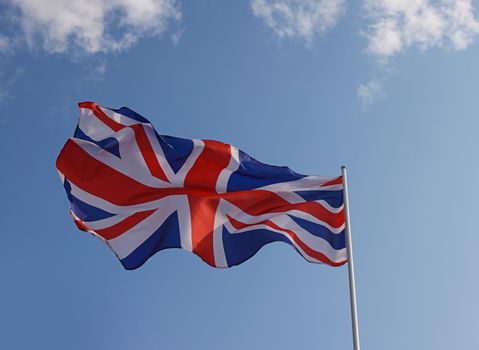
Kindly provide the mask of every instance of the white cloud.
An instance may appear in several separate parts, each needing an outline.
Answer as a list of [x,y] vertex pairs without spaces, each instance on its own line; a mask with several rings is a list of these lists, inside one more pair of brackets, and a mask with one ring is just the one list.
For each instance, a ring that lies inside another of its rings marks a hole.
[[171,35],[171,39],[174,45],[176,46],[178,45],[180,40],[184,33],[185,29],[184,27],[175,32]]
[[382,84],[378,79],[373,79],[365,84],[361,84],[358,86],[357,93],[358,98],[363,105],[366,106],[374,102],[379,98],[383,96]]
[[104,62],[103,62],[97,66],[95,70],[96,70],[96,72],[100,75],[104,75],[107,69],[106,63]]
[[107,63],[104,61],[100,61],[102,62],[98,62],[88,65],[84,68],[84,72],[81,80],[82,84],[86,83],[90,83],[102,81],[107,71]]
[[41,47],[49,53],[79,52],[90,54],[101,52],[117,52],[130,47],[142,37],[159,35],[165,31],[170,21],[179,21],[181,17],[181,12],[176,0],[6,0],[16,10],[18,16],[11,23],[17,23],[21,31],[21,35],[31,48]]
[[310,43],[316,34],[324,32],[336,24],[339,17],[344,13],[345,7],[345,0],[251,0],[252,13],[263,20],[267,26],[271,28],[276,36],[280,39],[287,38],[298,38]]
[[367,52],[382,58],[387,58],[404,51],[409,48],[416,47],[422,51],[426,50],[432,47],[450,47],[456,50],[461,50],[468,47],[479,33],[479,22],[475,18],[471,0],[439,0],[435,1],[425,0],[363,0],[364,7],[368,18],[373,21],[367,30],[363,33],[368,40]]
[[24,70],[20,68],[15,68],[8,66],[0,69],[0,106],[6,101],[14,98],[10,91],[12,87],[24,73]]
[[448,37],[455,49],[462,50],[468,47],[472,42],[475,36],[479,34],[479,22],[475,19],[471,0],[459,0],[453,1],[452,0],[445,2],[447,3],[444,9],[445,16],[449,19],[450,23]]

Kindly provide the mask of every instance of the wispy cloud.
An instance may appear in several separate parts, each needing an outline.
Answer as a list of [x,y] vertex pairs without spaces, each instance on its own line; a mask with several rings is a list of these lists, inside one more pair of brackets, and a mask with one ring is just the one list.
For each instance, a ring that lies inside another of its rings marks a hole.
[[392,70],[391,58],[414,48],[422,52],[434,47],[452,50],[464,50],[471,44],[479,33],[479,22],[475,17],[471,0],[363,0],[363,5],[369,25],[361,34],[367,39],[366,53],[374,57],[382,74],[380,78],[372,79],[367,83],[358,85],[357,95],[364,108],[384,97],[384,83],[389,77]]
[[[357,96],[364,107],[384,97],[383,87],[393,69],[390,59],[413,48],[422,52],[437,47],[452,50],[463,50],[470,46],[479,34],[479,21],[475,18],[472,0],[361,0],[364,18],[364,25],[360,33],[366,40],[365,53],[375,58],[381,73],[378,78],[374,78],[357,86]],[[297,39],[305,42],[307,46],[311,44],[316,36],[333,27],[344,13],[347,5],[345,0],[250,0],[253,14],[264,21],[278,39]]]
[[14,97],[11,92],[12,87],[21,77],[24,73],[24,70],[21,68],[17,68],[9,67],[8,69],[2,68],[0,71],[0,106],[5,102],[10,99]]
[[[18,26],[19,36],[30,48],[36,49],[41,48],[49,53],[73,53],[92,54],[100,52],[106,53],[121,51],[130,47],[143,37],[160,35],[166,30],[169,22],[181,20],[181,13],[177,0],[6,0],[7,5],[16,10],[10,24]],[[0,38],[0,50],[4,46]]]
[[364,108],[376,101],[380,98],[384,96],[383,90],[383,86],[382,82],[378,79],[372,79],[364,84],[360,84],[357,89],[357,96]]
[[173,43],[175,46],[179,44],[180,40],[184,33],[185,29],[184,27],[176,31],[171,35],[171,39]]
[[438,1],[420,0],[363,0],[364,8],[366,12],[366,17],[372,22],[363,33],[368,42],[366,52],[383,59],[391,57],[413,47],[423,51],[433,47],[449,47],[455,50],[462,50],[468,47],[479,33],[479,23],[474,16],[472,0],[442,0]]
[[334,26],[345,10],[345,0],[252,0],[251,3],[253,14],[264,21],[265,23],[279,39],[290,38],[298,38],[304,40],[309,44],[318,33],[324,32]]
[[106,61],[102,61],[96,62],[85,66],[84,69],[84,73],[83,73],[79,83],[81,85],[90,83],[99,82],[103,80],[108,68]]

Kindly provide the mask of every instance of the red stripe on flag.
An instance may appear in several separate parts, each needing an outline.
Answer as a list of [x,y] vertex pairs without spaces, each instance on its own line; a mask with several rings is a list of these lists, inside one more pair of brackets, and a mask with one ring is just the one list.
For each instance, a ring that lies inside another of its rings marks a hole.
[[141,153],[145,161],[150,172],[153,176],[158,178],[164,181],[169,182],[169,181],[162,168],[161,167],[157,157],[152,147],[142,124],[136,124],[131,126],[135,133],[135,138],[138,145]]
[[256,225],[264,225],[285,233],[288,236],[308,255],[322,262],[331,266],[340,266],[346,263],[348,261],[335,262],[331,260],[325,255],[311,248],[307,245],[300,239],[298,237],[294,231],[287,229],[285,229],[268,220],[252,224],[248,224],[238,221],[227,215],[227,217],[231,224],[235,229],[241,229]]
[[336,185],[342,185],[343,181],[342,183],[342,178],[341,176],[335,179],[325,183],[320,186],[320,187],[324,187]]
[[211,190],[216,194],[216,185],[219,175],[223,169],[227,167],[229,163],[231,155],[230,146],[221,142],[209,140],[204,140],[204,147],[200,155],[195,162],[192,168],[185,178],[185,187],[206,189]]
[[80,108],[90,109],[97,118],[115,132],[122,130],[123,128],[130,127],[134,132],[135,138],[143,158],[151,174],[155,177],[167,182],[169,181],[160,165],[156,155],[149,141],[143,126],[141,123],[134,124],[130,126],[124,125],[110,118],[96,103],[90,102],[79,103]]
[[87,231],[91,230],[82,222],[84,221],[79,220],[72,215],[73,217],[74,223],[76,224],[77,228],[83,231],[89,232]]
[[[215,214],[219,201],[220,196],[216,192],[216,185],[218,177],[222,170],[228,166],[231,157],[230,146],[221,142],[208,140],[204,140],[204,148],[185,179],[185,187],[187,188],[191,215],[192,235],[192,244],[193,252],[198,255],[206,262],[215,267],[213,244],[213,235]],[[203,198],[194,195],[195,192],[203,192]]]
[[215,266],[213,242],[214,221],[216,212],[219,202],[219,198],[205,198],[194,196],[188,196],[191,218],[191,226],[192,232],[191,232],[193,252],[202,258],[207,263],[212,266]]
[[315,202],[290,203],[274,193],[266,190],[252,190],[245,192],[246,191],[233,192],[227,193],[223,195],[224,198],[248,214],[254,216],[261,215],[267,213],[280,213],[292,210],[297,210],[305,212],[335,228],[340,228],[344,223],[344,213],[342,209],[337,213],[331,212],[319,203]]
[[135,226],[143,220],[148,217],[156,211],[156,209],[151,210],[138,212],[128,217],[121,221],[116,224],[104,229],[99,229],[93,231],[107,240],[109,240],[119,236]]
[[80,108],[89,109],[90,109],[97,118],[111,129],[116,132],[117,132],[126,127],[122,124],[117,122],[106,115],[96,103],[92,102],[82,102],[78,104]]
[[56,166],[59,171],[64,174],[67,179],[83,190],[116,205],[134,205],[160,199],[168,195],[179,194],[184,194],[184,189],[179,188],[163,189],[150,187],[142,184],[118,171],[95,159],[74,142],[68,139],[57,160]]

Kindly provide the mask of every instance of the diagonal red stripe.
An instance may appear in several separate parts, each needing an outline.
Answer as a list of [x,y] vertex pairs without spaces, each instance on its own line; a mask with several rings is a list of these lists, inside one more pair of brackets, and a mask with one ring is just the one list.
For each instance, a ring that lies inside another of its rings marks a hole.
[[160,199],[168,195],[185,193],[184,189],[178,188],[162,189],[154,188],[144,185],[116,170],[97,160],[91,156],[72,140],[68,140],[58,157],[56,165],[58,170],[65,175],[68,180],[83,190],[114,204],[119,205],[134,205]]
[[135,133],[135,138],[138,145],[141,153],[145,161],[150,172],[153,176],[158,178],[164,181],[169,182],[168,178],[164,172],[152,147],[142,124],[137,124],[131,126]]
[[149,141],[143,126],[141,123],[130,125],[132,126],[126,126],[117,122],[104,113],[102,109],[95,103],[91,102],[83,102],[78,104],[80,108],[90,109],[97,118],[115,132],[122,130],[124,128],[129,127],[134,131],[136,141],[141,153],[150,172],[153,176],[165,181],[169,181],[160,165],[156,155]]
[[108,240],[115,238],[132,228],[155,212],[157,210],[155,209],[151,210],[138,212],[128,217],[116,224],[104,229],[94,230],[97,234]]
[[240,229],[255,225],[263,225],[268,226],[276,230],[283,232],[288,236],[308,255],[322,262],[331,266],[340,266],[346,263],[348,261],[335,262],[331,260],[325,255],[311,248],[298,238],[295,232],[291,230],[282,228],[269,220],[267,220],[253,224],[248,224],[238,221],[227,215],[228,219],[233,227],[236,229]]
[[335,179],[325,183],[320,186],[320,187],[324,187],[342,184],[342,176],[339,176],[339,177]]
[[290,203],[274,193],[266,190],[250,190],[248,191],[243,191],[226,193],[222,196],[230,202],[240,208],[249,215],[257,216],[266,213],[279,213],[291,210],[299,210],[309,214],[335,228],[341,227],[344,223],[344,212],[342,210],[337,213],[332,213],[320,204],[315,202]]
[[90,109],[97,118],[115,132],[117,132],[126,127],[122,124],[117,122],[106,115],[96,103],[92,102],[82,102],[78,104],[80,108],[89,109]]

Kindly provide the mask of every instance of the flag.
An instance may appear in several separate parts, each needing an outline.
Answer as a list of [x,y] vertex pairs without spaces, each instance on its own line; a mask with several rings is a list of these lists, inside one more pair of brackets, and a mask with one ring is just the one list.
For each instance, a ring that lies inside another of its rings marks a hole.
[[240,264],[250,258],[264,245],[273,242],[284,242],[292,246],[309,262],[339,266],[347,262],[342,177],[307,176],[299,174],[286,167],[269,165],[259,162],[234,146],[217,141],[180,138],[158,134],[148,120],[126,107],[118,109],[106,108],[91,102],[83,102],[79,104],[81,112],[79,121],[73,136],[67,140],[57,159],[56,165],[71,205],[70,213],[79,229],[90,232],[108,245],[126,269],[138,268],[157,252],[169,248],[181,248],[194,253],[211,266],[224,268]]

